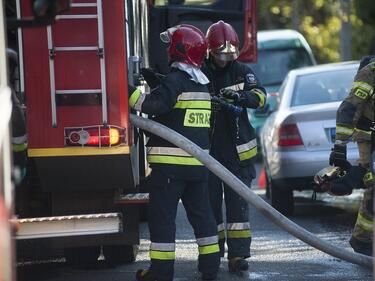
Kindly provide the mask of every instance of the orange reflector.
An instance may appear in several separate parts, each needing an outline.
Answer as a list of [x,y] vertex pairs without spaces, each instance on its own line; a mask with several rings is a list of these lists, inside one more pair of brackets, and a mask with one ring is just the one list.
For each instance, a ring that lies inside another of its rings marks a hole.
[[264,189],[266,186],[266,177],[265,168],[263,168],[260,174],[258,182],[258,186],[260,189]]
[[110,138],[110,143],[111,145],[115,145],[119,143],[120,139],[120,133],[118,129],[116,128],[110,128],[109,132]]

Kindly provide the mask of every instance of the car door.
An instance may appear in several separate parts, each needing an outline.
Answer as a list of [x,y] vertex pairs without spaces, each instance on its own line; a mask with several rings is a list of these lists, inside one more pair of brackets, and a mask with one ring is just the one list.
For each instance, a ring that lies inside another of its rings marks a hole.
[[166,48],[167,46],[160,41],[159,34],[170,27],[180,24],[191,24],[199,28],[205,33],[211,24],[221,20],[231,24],[236,30],[240,40],[240,55],[239,60],[246,62],[255,62],[257,58],[257,50],[256,33],[257,29],[256,22],[256,0],[175,0],[152,0],[148,2],[149,17],[148,32],[148,46],[150,62],[150,66],[162,73],[168,72],[168,65]]

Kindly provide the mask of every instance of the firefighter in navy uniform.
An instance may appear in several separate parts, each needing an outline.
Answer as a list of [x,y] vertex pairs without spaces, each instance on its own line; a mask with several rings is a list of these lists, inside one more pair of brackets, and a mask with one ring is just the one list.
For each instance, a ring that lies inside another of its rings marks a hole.
[[[212,280],[216,278],[220,262],[220,257],[216,224],[209,202],[208,191],[208,170],[196,159],[181,149],[155,135],[151,135],[147,144],[148,150],[147,158],[152,168],[149,207],[150,251],[151,265],[149,269],[139,270],[136,275],[137,280],[152,281],[173,280],[173,272],[175,256],[175,221],[178,202],[181,198],[190,222],[194,229],[199,252],[198,261],[198,267],[203,280]],[[170,73],[160,81],[160,85],[154,88],[149,95],[132,88],[129,103],[135,110],[149,114],[156,121],[178,132],[208,151],[211,103],[207,85],[209,81],[200,69],[207,51],[207,45],[204,34],[198,29],[189,25],[181,25],[170,29],[160,34],[161,41],[169,44],[168,50],[169,62],[171,69]]]
[[[249,121],[246,108],[258,108],[264,106],[266,99],[266,91],[260,84],[253,72],[249,67],[237,61],[239,53],[239,41],[236,33],[232,26],[222,21],[210,25],[206,35],[208,43],[209,56],[203,69],[210,81],[209,86],[214,108],[211,120],[211,127],[210,154],[239,178],[250,188],[252,179],[255,178],[255,169],[251,159],[257,154],[257,145],[255,132]],[[245,259],[250,257],[251,234],[248,203],[217,177],[210,172],[209,185],[210,200],[217,223],[221,256],[224,256],[224,249],[225,237],[228,248],[229,272],[248,271],[248,263]],[[224,194],[226,208],[226,228],[223,222],[222,199]]]
[[[349,243],[356,252],[372,256],[373,227],[373,198],[374,194],[373,187],[374,184],[372,168],[372,153],[374,150],[374,97],[375,69],[375,56],[367,56],[362,59],[359,69],[355,77],[354,82],[349,95],[341,104],[337,112],[336,121],[336,140],[329,159],[330,164],[341,168],[348,171],[346,175],[332,182],[328,191],[332,194],[337,195],[341,195],[350,194],[353,188],[366,188],[364,194],[359,211],[356,223]],[[346,144],[351,140],[357,142],[359,154],[358,166],[351,166],[348,162],[346,156]]]

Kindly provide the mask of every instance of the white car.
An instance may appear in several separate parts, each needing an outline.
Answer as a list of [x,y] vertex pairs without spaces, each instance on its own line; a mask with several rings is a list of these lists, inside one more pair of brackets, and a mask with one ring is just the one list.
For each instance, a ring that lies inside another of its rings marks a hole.
[[[267,182],[267,193],[271,198],[271,204],[281,212],[288,215],[293,213],[294,206],[293,190],[303,190],[310,189],[314,174],[323,168],[329,166],[328,160],[335,137],[336,112],[343,99],[348,95],[359,64],[358,62],[342,62],[308,67],[290,71],[280,89],[278,110],[268,118],[261,132],[260,137],[265,166]],[[357,145],[349,142],[347,155],[350,162],[354,164],[358,158]]]

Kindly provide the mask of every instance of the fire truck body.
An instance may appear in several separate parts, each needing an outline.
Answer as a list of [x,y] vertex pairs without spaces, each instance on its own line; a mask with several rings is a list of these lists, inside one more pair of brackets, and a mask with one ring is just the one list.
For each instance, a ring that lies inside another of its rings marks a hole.
[[[70,10],[58,16],[54,25],[22,30],[19,40],[21,75],[21,92],[25,92],[27,107],[28,151],[29,163],[27,184],[17,191],[17,212],[21,226],[16,236],[19,255],[36,255],[35,246],[63,248],[67,259],[74,263],[91,263],[95,261],[102,249],[106,259],[115,263],[135,260],[135,245],[139,243],[139,204],[131,204],[148,201],[146,196],[134,196],[145,173],[144,135],[129,124],[129,117],[127,86],[128,82],[138,84],[140,61],[146,67],[150,66],[163,73],[167,71],[167,60],[165,46],[160,43],[158,34],[173,25],[188,23],[196,25],[204,31],[215,21],[222,19],[233,24],[244,43],[242,47],[241,56],[245,61],[254,61],[256,57],[256,35],[255,0],[214,1],[212,5],[205,6],[185,5],[156,5],[154,1],[130,0],[78,0],[72,2]],[[30,1],[20,1],[19,17],[31,15]]]

